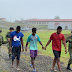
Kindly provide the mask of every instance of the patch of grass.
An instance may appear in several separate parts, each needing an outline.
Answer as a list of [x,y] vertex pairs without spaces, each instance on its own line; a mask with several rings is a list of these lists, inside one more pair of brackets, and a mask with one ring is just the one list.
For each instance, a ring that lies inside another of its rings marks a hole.
[[0,70],[0,72],[9,72],[5,70],[4,70]]

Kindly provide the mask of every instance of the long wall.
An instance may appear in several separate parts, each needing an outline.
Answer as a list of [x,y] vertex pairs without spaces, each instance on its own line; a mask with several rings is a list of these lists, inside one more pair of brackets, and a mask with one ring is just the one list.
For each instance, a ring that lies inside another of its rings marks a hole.
[[48,27],[48,29],[57,29],[58,26],[62,26],[62,28],[68,30],[72,30],[72,22],[49,22]]

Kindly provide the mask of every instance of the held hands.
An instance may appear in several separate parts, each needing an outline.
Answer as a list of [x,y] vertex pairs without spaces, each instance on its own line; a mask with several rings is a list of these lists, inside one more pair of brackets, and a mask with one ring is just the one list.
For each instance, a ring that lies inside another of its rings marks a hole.
[[44,46],[42,46],[42,51],[44,48]]
[[46,45],[45,48],[43,45],[42,47],[42,51],[43,49],[46,50]]
[[25,47],[25,51],[27,52],[27,47]]
[[45,49],[46,51],[46,47],[45,45]]

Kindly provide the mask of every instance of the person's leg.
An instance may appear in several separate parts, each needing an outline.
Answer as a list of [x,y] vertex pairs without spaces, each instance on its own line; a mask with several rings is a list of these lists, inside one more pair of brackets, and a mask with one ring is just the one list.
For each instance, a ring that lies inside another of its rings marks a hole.
[[19,60],[17,60],[16,66],[18,69],[19,61]]
[[19,47],[16,52],[17,56],[16,64],[16,68],[18,68],[20,59],[21,47]]
[[37,57],[34,57],[34,61],[36,58]]
[[53,71],[56,63],[56,60],[58,59],[54,58],[52,68]]
[[57,58],[57,64],[60,72],[62,72],[61,68],[60,59],[61,58]]
[[31,63],[32,64],[31,67],[33,67],[33,71],[35,72],[36,71],[34,62],[36,57],[35,50],[30,50],[30,51]]
[[9,58],[11,58],[11,52],[8,47],[8,50]]
[[13,65],[15,57],[15,48],[12,48],[12,65]]
[[35,69],[34,58],[35,57],[31,57],[31,64],[33,65],[33,69]]
[[1,52],[1,45],[0,47],[0,62],[2,57]]
[[30,50],[30,54],[31,60],[31,67],[32,65],[32,59],[34,56],[34,50]]
[[34,53],[34,60],[35,60],[37,56],[37,52],[39,51],[35,50]]
[[58,56],[57,59],[57,63],[59,71],[62,72],[60,61],[61,51],[57,51]]
[[71,70],[70,66],[72,63],[72,53],[70,51],[69,53],[70,57],[67,68],[69,70]]
[[54,57],[53,64],[51,70],[55,70],[54,69],[56,62],[58,56],[56,55],[58,55],[57,52],[58,51],[53,50]]

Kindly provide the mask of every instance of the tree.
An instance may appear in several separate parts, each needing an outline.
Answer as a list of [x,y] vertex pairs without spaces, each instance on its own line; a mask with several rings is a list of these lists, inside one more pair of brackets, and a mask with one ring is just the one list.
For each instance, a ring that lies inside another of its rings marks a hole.
[[54,20],[55,19],[60,19],[60,17],[59,16],[55,16]]

